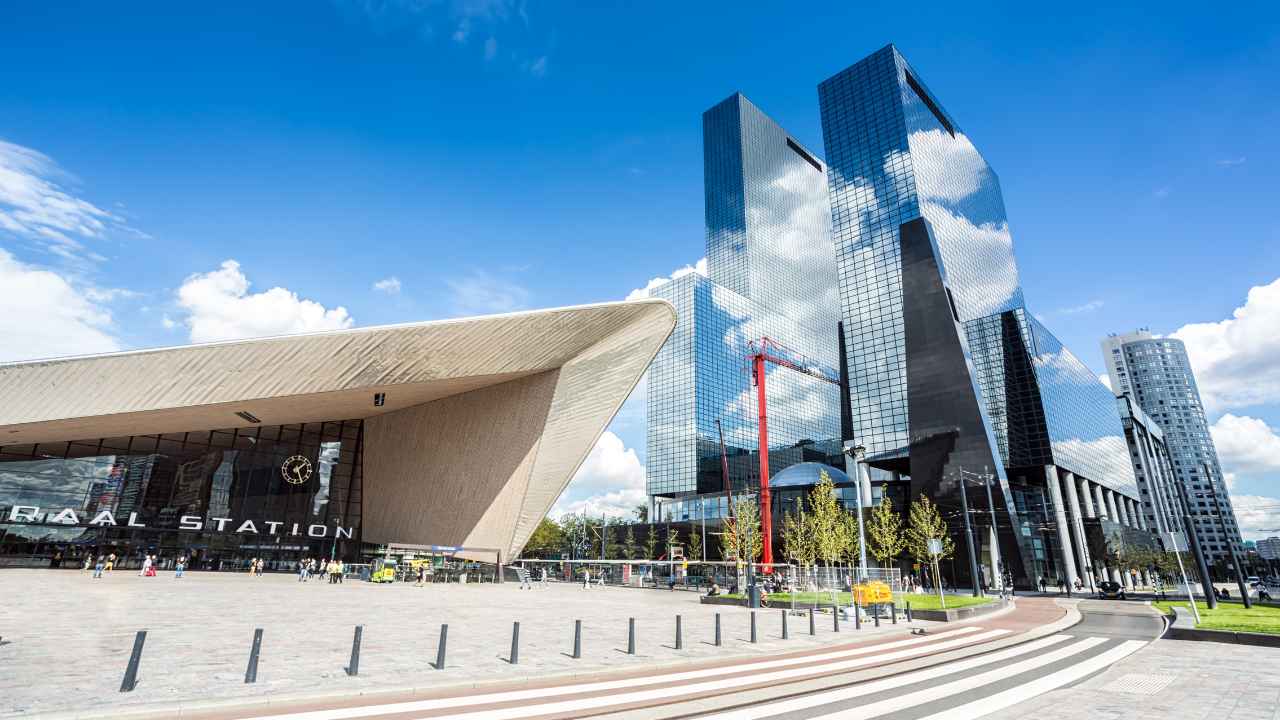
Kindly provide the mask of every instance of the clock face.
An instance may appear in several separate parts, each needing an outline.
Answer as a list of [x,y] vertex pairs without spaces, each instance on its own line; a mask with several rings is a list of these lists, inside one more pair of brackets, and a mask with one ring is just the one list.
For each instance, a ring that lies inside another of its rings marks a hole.
[[312,475],[312,464],[307,458],[301,455],[295,455],[286,459],[281,466],[281,473],[284,480],[290,484],[301,485],[306,483]]

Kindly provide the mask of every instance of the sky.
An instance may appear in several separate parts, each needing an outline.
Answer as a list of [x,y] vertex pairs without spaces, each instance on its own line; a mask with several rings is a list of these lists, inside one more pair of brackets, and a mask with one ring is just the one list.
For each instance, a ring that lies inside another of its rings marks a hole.
[[[1280,204],[1280,11],[1268,4],[1192,5],[1065,7],[860,2],[788,8],[764,3],[528,3],[499,0],[338,0],[289,3],[12,3],[0,28],[0,361],[617,300],[696,265],[703,256],[701,112],[739,90],[811,149],[822,149],[816,84],[875,50],[894,42],[1000,175],[1028,306],[1085,362],[1102,375],[1101,337],[1142,327],[1187,340],[1246,538],[1280,534],[1280,233],[1274,217]],[[641,387],[594,449],[555,511],[621,512],[643,500],[644,412]]]

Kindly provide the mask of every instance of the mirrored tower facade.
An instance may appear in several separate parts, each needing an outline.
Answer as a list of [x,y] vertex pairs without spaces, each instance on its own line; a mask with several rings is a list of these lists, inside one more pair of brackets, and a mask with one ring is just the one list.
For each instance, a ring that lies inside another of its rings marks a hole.
[[[972,509],[982,582],[1007,573],[1021,586],[1045,577],[1085,585],[1122,575],[1106,547],[1125,540],[1141,523],[1135,482],[1115,401],[1105,386],[1026,309],[998,177],[968,136],[897,50],[889,45],[820,84],[819,89],[854,439],[866,448],[868,463],[883,476],[909,484],[912,497],[925,493],[946,507],[959,509],[962,478]],[[969,582],[967,557],[960,562],[958,582]]]
[[[653,294],[674,303],[678,314],[677,328],[650,367],[648,389],[647,483],[656,521],[718,518],[726,514],[726,492],[752,492],[759,487],[757,400],[748,363],[749,343],[768,336],[792,361],[838,379],[837,330],[839,310],[824,163],[744,97],[735,93],[703,115],[707,276],[688,274],[656,289]],[[840,405],[838,384],[770,364],[765,373],[769,420],[769,463],[772,474],[801,461],[840,463]]]

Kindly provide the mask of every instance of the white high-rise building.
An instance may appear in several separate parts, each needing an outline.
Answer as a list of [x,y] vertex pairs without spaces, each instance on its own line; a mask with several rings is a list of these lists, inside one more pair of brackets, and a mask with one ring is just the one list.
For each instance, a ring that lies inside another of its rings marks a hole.
[[[1175,475],[1184,488],[1196,529],[1208,562],[1213,563],[1225,557],[1232,544],[1237,553],[1243,553],[1241,536],[1196,383],[1183,342],[1173,338],[1153,336],[1146,328],[1132,333],[1107,336],[1103,341],[1102,347],[1113,391],[1118,395],[1128,395],[1162,430]],[[1144,505],[1151,499],[1143,497]]]

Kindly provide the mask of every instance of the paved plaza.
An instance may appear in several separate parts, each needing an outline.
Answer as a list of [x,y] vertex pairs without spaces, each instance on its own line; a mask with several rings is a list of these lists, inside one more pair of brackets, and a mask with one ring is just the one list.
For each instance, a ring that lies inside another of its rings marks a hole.
[[[847,623],[838,635],[832,632],[829,615],[819,617],[817,636],[809,637],[807,618],[792,617],[789,641],[780,638],[780,610],[763,610],[758,614],[759,644],[749,644],[749,612],[743,608],[700,605],[696,593],[609,587],[583,590],[575,583],[521,591],[517,583],[414,586],[410,584],[379,585],[351,580],[341,585],[297,581],[295,576],[190,572],[180,581],[167,572],[151,579],[120,570],[98,581],[76,570],[4,570],[0,579],[0,716],[111,709],[117,706],[274,696],[322,696],[531,678],[541,676],[670,666],[684,661],[796,650],[855,639]],[[136,630],[148,630],[136,691],[118,693]],[[254,630],[265,629],[257,684],[242,682]],[[359,677],[346,676],[354,625],[364,625]],[[433,669],[441,623],[449,623],[446,669]],[[513,620],[521,623],[519,665],[508,663]],[[583,620],[582,659],[571,658],[573,619]],[[626,653],[628,617],[637,618],[637,654]],[[724,648],[712,645],[715,612],[722,614]],[[676,614],[683,617],[684,649],[674,650]],[[857,637],[870,637],[878,631],[866,627]],[[879,632],[894,632],[887,623]]]
[[1165,640],[1155,642],[1104,671],[1072,687],[1047,693],[1038,698],[989,716],[990,720],[1020,720],[1033,717],[1051,717],[1057,720],[1105,720],[1136,717],[1173,718],[1180,720],[1280,720],[1280,649],[1209,642]]

